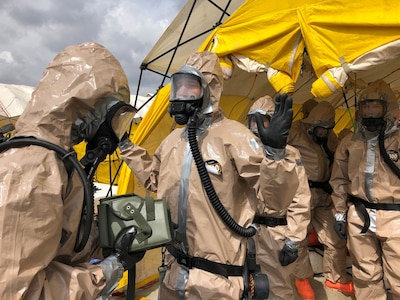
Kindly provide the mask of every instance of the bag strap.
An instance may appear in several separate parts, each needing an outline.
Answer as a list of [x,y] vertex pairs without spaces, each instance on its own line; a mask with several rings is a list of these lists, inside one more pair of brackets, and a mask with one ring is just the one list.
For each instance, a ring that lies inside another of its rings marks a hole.
[[[148,196],[146,196],[145,201],[146,211],[146,215],[147,221],[154,221],[155,219],[155,201],[152,197]],[[158,200],[161,201],[163,200]]]
[[[143,216],[140,212],[141,209],[143,205],[140,205],[137,209],[132,203],[128,202],[123,207],[126,212],[136,221],[137,225],[137,231],[138,231],[135,238],[140,243],[144,241],[149,238],[152,234],[152,229],[151,227]],[[144,201],[143,198],[142,201]]]

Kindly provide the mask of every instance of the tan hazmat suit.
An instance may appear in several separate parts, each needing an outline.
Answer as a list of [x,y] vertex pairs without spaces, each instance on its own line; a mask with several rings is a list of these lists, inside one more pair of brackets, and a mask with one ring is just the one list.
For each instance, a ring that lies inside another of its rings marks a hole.
[[[261,216],[266,216],[274,218],[286,218],[287,225],[268,226],[264,225],[260,225],[260,229],[255,237],[257,254],[257,263],[260,264],[262,272],[268,275],[270,287],[270,294],[269,299],[294,299],[292,279],[290,276],[293,273],[296,263],[289,264],[288,266],[282,266],[279,260],[278,252],[284,247],[286,237],[298,245],[307,237],[307,230],[310,220],[310,199],[311,197],[306,174],[298,150],[288,144],[286,147],[286,155],[298,164],[297,170],[299,185],[292,201],[285,201],[289,206],[278,211],[268,208],[264,203],[259,202],[257,214]],[[268,96],[264,96],[256,101],[249,110],[249,115],[258,112],[264,112],[269,116],[273,116],[275,108],[275,104],[272,98]]]
[[[380,300],[387,299],[387,294],[383,278],[385,274],[394,299],[400,299],[400,184],[400,180],[384,160],[380,152],[378,132],[368,132],[361,122],[361,117],[358,111],[356,117],[357,122],[354,134],[346,136],[337,149],[330,182],[334,191],[332,197],[337,214],[347,214],[347,239],[352,261],[352,272],[356,298]],[[369,85],[360,95],[360,103],[369,99],[376,99],[384,102],[386,127],[384,133],[384,147],[394,165],[400,169],[400,132],[397,127],[398,105],[395,94],[384,81],[380,80]],[[356,197],[362,200],[370,221],[365,233],[361,233],[366,221],[360,210],[356,209],[354,202],[349,201],[349,196]],[[387,210],[379,208],[367,208],[368,203],[383,205],[392,204],[396,206]]]
[[[219,109],[218,105],[223,87],[223,79],[218,57],[212,52],[193,53],[186,63],[201,71],[210,89],[210,98],[202,101],[211,101],[213,111],[205,116],[205,125],[197,132],[198,144],[203,159],[206,163],[209,176],[220,201],[232,217],[239,225],[247,228],[252,222],[256,209],[257,201],[264,201],[267,210],[281,211],[291,203],[299,184],[296,161],[291,156],[275,161],[265,156],[261,142],[243,124],[227,119]],[[159,198],[165,197],[170,205],[172,221],[178,224],[180,216],[184,221],[177,225],[184,227],[189,255],[224,264],[242,266],[245,260],[247,238],[234,233],[222,220],[210,203],[193,160],[188,144],[186,128],[176,129],[160,144],[152,159],[144,149],[136,145],[121,150],[122,157],[147,189],[157,192]],[[244,284],[242,276],[232,276],[226,277],[196,268],[187,268],[177,263],[175,258],[167,251],[166,255],[167,271],[159,292],[159,299],[216,299],[240,299],[243,292]],[[287,203],[281,199],[288,199]]]
[[[89,262],[97,248],[97,227],[93,224],[91,235],[85,248],[79,253],[73,251],[80,221],[84,196],[83,185],[76,171],[69,176],[65,165],[54,151],[40,146],[30,146],[9,149],[0,154],[0,219],[2,223],[0,231],[0,249],[2,256],[0,263],[0,299],[8,300],[25,299],[96,299],[102,291],[106,283],[101,267]],[[74,144],[71,138],[72,129],[75,120],[86,116],[99,100],[109,95],[117,95],[129,104],[129,89],[126,76],[118,61],[107,49],[97,43],[87,43],[79,45],[69,46],[59,53],[48,65],[26,108],[16,124],[15,137],[32,136],[55,144],[69,151]]]
[[[331,163],[326,150],[319,144],[314,141],[312,136],[309,132],[317,125],[323,127],[328,126],[333,128],[334,124],[334,108],[327,102],[323,101],[313,108],[307,118],[294,122],[289,132],[288,143],[299,150],[309,181],[321,183],[328,183],[331,171]],[[332,215],[333,204],[330,194],[320,187],[311,187],[311,221],[310,225],[314,228],[320,242],[324,245],[323,272],[326,279],[335,282],[349,282],[350,279],[346,271],[346,258],[347,254],[346,241],[339,238],[334,230],[334,219]],[[308,253],[308,240],[306,239],[299,251],[299,257],[296,262],[297,266],[294,275],[300,279],[313,277],[314,273],[311,264]],[[332,155],[336,149],[338,141],[336,135],[330,130],[327,143],[328,148]]]

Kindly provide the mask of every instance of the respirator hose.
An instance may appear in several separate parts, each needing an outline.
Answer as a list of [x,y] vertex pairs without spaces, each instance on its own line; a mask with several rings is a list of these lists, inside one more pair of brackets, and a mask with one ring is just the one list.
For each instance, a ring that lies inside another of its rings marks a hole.
[[[79,252],[83,250],[89,238],[92,226],[94,206],[93,201],[93,191],[90,182],[87,180],[86,175],[82,167],[74,155],[57,145],[47,141],[30,137],[17,137],[1,144],[0,148],[0,152],[4,151],[12,147],[25,147],[31,145],[40,146],[56,152],[62,159],[68,160],[77,172],[82,182],[84,190],[84,199],[82,209],[81,218],[75,244],[74,251]],[[82,238],[80,238],[82,222],[83,223]]]
[[384,139],[385,131],[384,133],[386,126],[386,121],[382,127],[381,127],[378,139],[379,147],[382,158],[383,156],[384,161],[390,168],[396,176],[400,179],[400,171],[399,169],[390,158],[386,151],[384,144]]
[[210,178],[205,166],[204,161],[200,152],[197,141],[196,134],[196,130],[197,112],[196,112],[188,125],[188,139],[191,151],[203,186],[212,205],[222,220],[232,231],[241,236],[246,237],[250,237],[256,234],[256,229],[252,226],[246,228],[241,226],[233,219],[229,213],[225,208],[218,197],[213,186]]

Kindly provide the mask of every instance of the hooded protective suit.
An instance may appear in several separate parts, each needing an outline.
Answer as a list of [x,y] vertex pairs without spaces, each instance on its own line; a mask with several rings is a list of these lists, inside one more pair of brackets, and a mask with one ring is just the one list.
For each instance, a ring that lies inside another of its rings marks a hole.
[[[209,94],[205,91],[197,131],[198,144],[213,186],[222,204],[237,223],[246,228],[251,224],[255,214],[257,201],[263,201],[267,210],[280,212],[289,205],[281,199],[287,199],[291,203],[299,184],[298,167],[293,157],[286,157],[277,161],[267,158],[264,154],[262,144],[243,124],[226,118],[218,106],[223,87],[223,79],[218,57],[212,52],[193,53],[180,72],[188,68],[201,71],[202,86],[205,80]],[[136,145],[125,147],[120,146],[122,157],[146,188],[157,192],[157,197],[165,197],[170,204],[172,221],[178,224],[178,231],[181,236],[180,250],[194,257],[200,257],[210,261],[228,265],[243,266],[245,260],[247,238],[234,233],[221,219],[211,204],[205,191],[192,157],[188,142],[187,127],[175,129],[160,145],[151,159],[143,148]],[[194,267],[189,268],[178,263],[173,255],[167,252],[166,257],[167,271],[159,292],[159,299],[240,299],[243,293],[244,283],[242,276],[223,276]],[[203,113],[209,109],[209,104],[213,105],[209,113]]]
[[[83,184],[75,170],[68,174],[66,166],[54,151],[40,146],[31,145],[26,147],[12,148],[0,154],[0,219],[2,223],[0,234],[0,250],[2,254],[0,265],[0,299],[94,299],[99,296],[106,284],[102,268],[89,262],[97,248],[97,227],[93,225],[88,242],[81,252],[73,252],[79,227],[84,196]],[[44,71],[43,76],[33,93],[31,100],[16,124],[15,137],[32,136],[53,143],[68,151],[77,141],[73,141],[72,136],[80,136],[75,130],[74,122],[78,119],[85,119],[92,109],[106,97],[112,95],[129,104],[129,89],[126,76],[121,66],[114,56],[104,47],[95,43],[86,43],[67,47],[57,55]]]
[[[310,192],[304,166],[302,164],[298,150],[288,144],[286,147],[286,155],[292,157],[292,159],[298,163],[297,171],[299,184],[295,195],[291,202],[287,201],[288,205],[287,207],[279,211],[268,209],[263,203],[259,203],[257,214],[263,217],[268,217],[271,225],[261,225],[259,231],[255,237],[257,254],[257,261],[260,265],[262,271],[268,275],[270,286],[270,299],[294,299],[291,274],[293,273],[295,266],[295,262],[285,266],[281,265],[278,254],[282,249],[286,243],[297,249],[302,241],[306,238],[307,230],[310,220]],[[249,111],[249,115],[253,115],[257,112],[270,117],[274,116],[275,104],[273,100],[270,96],[264,96],[254,102]],[[287,225],[278,225],[273,222],[277,218],[279,220],[286,219]]]
[[[400,299],[400,225],[400,179],[383,159],[379,145],[379,131],[371,132],[361,124],[362,118],[358,109],[356,117],[357,122],[354,134],[346,136],[337,149],[330,182],[333,188],[332,199],[335,205],[336,216],[345,216],[346,212],[348,229],[347,236],[349,248],[352,259],[352,270],[356,299],[387,299],[383,276],[385,275],[393,295],[393,299]],[[384,119],[387,124],[383,127],[384,148],[396,168],[400,168],[400,132],[397,127],[398,105],[396,97],[388,85],[382,79],[370,84],[360,95],[360,106],[364,101],[373,100],[383,101],[384,107]],[[358,210],[355,203],[360,206]],[[369,225],[365,222],[369,219]],[[373,207],[369,205],[379,205]]]
[[[337,138],[331,129],[335,126],[335,115],[334,108],[328,102],[322,101],[315,107],[311,111],[307,118],[294,122],[289,133],[288,143],[298,149],[308,177],[311,193],[311,221],[310,225],[314,228],[320,242],[324,245],[323,270],[325,278],[332,282],[349,282],[350,279],[346,272],[346,259],[347,253],[346,242],[338,238],[333,226],[335,220],[332,217],[332,211],[333,205],[329,189],[329,182],[331,170],[331,165],[338,142]],[[301,279],[313,277],[314,275],[308,253],[308,240],[306,239],[300,249],[295,272],[295,277]],[[329,129],[330,128],[327,141],[320,143],[316,143],[316,138],[313,133],[316,126]]]

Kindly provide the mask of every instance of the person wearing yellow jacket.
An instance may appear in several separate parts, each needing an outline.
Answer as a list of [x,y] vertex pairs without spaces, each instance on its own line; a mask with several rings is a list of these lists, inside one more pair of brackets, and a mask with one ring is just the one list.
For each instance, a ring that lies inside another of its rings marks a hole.
[[[293,123],[289,133],[288,143],[299,150],[306,172],[311,192],[311,221],[310,225],[314,230],[320,243],[324,244],[323,269],[323,273],[325,277],[325,286],[335,289],[347,294],[354,294],[353,284],[346,270],[346,258],[347,254],[346,241],[339,239],[333,228],[335,220],[332,216],[333,203],[331,197],[331,189],[329,182],[334,154],[338,143],[338,139],[333,131],[335,124],[335,113],[334,109],[330,103],[325,101],[321,101],[312,109],[307,118],[302,119]],[[310,260],[308,253],[308,241],[306,238],[303,242],[299,250],[299,257],[296,263],[297,265],[295,272],[295,285],[300,296],[304,299],[314,299],[315,295],[308,279],[314,275]]]
[[[157,197],[166,198],[170,206],[172,221],[177,224],[177,243],[168,247],[165,254],[166,272],[159,289],[159,299],[206,299],[210,300],[231,299],[242,299],[247,282],[243,278],[247,247],[247,237],[253,235],[255,231],[252,224],[258,202],[263,201],[269,210],[280,211],[288,206],[285,199],[291,202],[299,185],[296,160],[285,155],[286,140],[293,113],[291,107],[292,99],[286,95],[279,95],[280,110],[271,121],[270,128],[263,128],[262,136],[269,140],[268,146],[263,146],[258,138],[251,133],[246,126],[236,121],[227,119],[219,108],[219,102],[223,89],[223,76],[218,56],[211,52],[205,51],[192,53],[180,70],[172,75],[169,111],[177,123],[184,126],[173,131],[163,140],[151,159],[145,149],[126,140],[120,143],[121,154],[124,160],[147,189],[157,192]],[[221,205],[215,206],[215,200],[219,200]]]
[[[116,247],[116,251],[98,264],[91,263],[92,258],[103,259],[98,247],[98,228],[92,220],[93,210],[93,196],[87,176],[95,170],[96,163],[86,163],[88,172],[84,172],[71,147],[84,140],[88,143],[87,150],[98,150],[98,141],[106,141],[110,146],[107,151],[114,151],[134,116],[134,108],[129,105],[130,96],[127,78],[120,64],[110,51],[100,44],[89,42],[66,47],[48,64],[39,83],[32,93],[32,98],[16,123],[14,137],[0,145],[10,147],[0,153],[0,217],[2,224],[0,231],[0,249],[2,256],[0,263],[0,298],[5,300],[30,299],[88,299],[107,298],[122,276],[126,263],[127,246]],[[107,154],[98,152],[97,158],[100,162]],[[129,245],[134,237],[133,231],[125,242]]]
[[385,275],[394,299],[400,299],[400,274],[398,265],[400,260],[400,159],[400,132],[397,126],[398,102],[394,93],[388,84],[381,79],[368,85],[360,95],[356,117],[357,122],[354,133],[345,137],[337,149],[330,182],[334,191],[332,197],[335,207],[335,230],[342,239],[347,239],[352,261],[352,271],[356,298],[380,300],[387,299],[387,294],[384,279]]
[[[270,293],[269,299],[294,299],[294,294],[291,275],[293,273],[300,243],[307,237],[307,230],[310,220],[310,191],[304,166],[302,164],[298,150],[288,144],[285,150],[287,155],[292,157],[298,163],[297,171],[299,184],[294,198],[290,201],[285,201],[289,205],[279,211],[269,209],[263,203],[259,203],[256,217],[254,221],[260,225],[259,231],[255,237],[256,244],[257,261],[261,267],[261,271],[267,274],[269,279]],[[268,127],[269,123],[275,112],[275,103],[271,97],[267,95],[256,100],[251,107],[248,114],[248,127],[255,135],[259,136],[255,114],[261,115],[264,121],[264,126]]]

